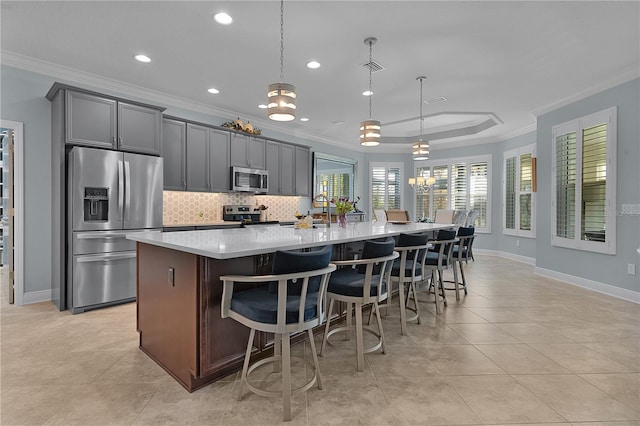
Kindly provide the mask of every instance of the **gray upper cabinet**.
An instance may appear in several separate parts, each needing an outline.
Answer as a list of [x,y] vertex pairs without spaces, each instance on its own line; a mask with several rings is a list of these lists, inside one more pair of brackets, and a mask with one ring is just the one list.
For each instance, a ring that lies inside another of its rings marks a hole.
[[122,102],[118,102],[118,149],[120,150],[152,155],[160,155],[161,133],[161,124],[162,116],[161,111],[138,105]]
[[228,192],[231,187],[231,170],[229,165],[230,147],[230,136],[229,132],[209,128],[210,150],[209,170],[210,182],[210,190],[216,192]]
[[191,124],[187,124],[187,131],[186,147],[187,157],[186,173],[187,177],[186,182],[187,191],[206,192],[210,191],[209,174],[210,153],[209,132],[209,128],[202,126]]
[[72,144],[105,148],[154,155],[160,155],[162,118],[162,109],[122,101],[89,93],[67,89],[65,95],[66,107],[65,111],[66,143]]
[[116,100],[99,97],[89,94],[67,90],[65,95],[66,107],[66,143],[107,148],[115,148],[116,144],[117,121],[116,118],[117,104]]
[[295,149],[295,177],[296,195],[303,196],[310,196],[310,189],[311,167],[310,169],[311,160],[310,149],[306,147],[296,146]]
[[253,137],[235,133],[231,133],[230,166],[235,166],[262,169],[266,169],[265,154],[265,140],[260,138]]
[[298,195],[295,181],[296,177],[294,173],[295,163],[296,160],[295,153],[296,146],[285,144],[281,144],[281,165],[280,169],[281,189],[281,195]]
[[163,119],[161,155],[163,159],[164,190],[186,190],[186,122],[169,119]]
[[268,195],[281,195],[280,176],[281,144],[277,142],[268,140],[266,143],[265,154],[266,168],[268,172],[268,182],[269,188]]

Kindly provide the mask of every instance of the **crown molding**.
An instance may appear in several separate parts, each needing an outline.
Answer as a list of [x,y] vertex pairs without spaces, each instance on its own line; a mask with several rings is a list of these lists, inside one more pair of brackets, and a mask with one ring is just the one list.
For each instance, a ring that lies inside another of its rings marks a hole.
[[640,78],[640,70],[637,65],[635,65],[630,67],[614,77],[589,88],[571,95],[552,103],[533,110],[532,113],[537,117],[560,108],[608,89],[635,79]]
[[[216,107],[143,87],[95,74],[82,71],[54,63],[0,49],[0,64],[48,76],[67,84],[78,86],[91,90],[105,91],[111,94],[123,97],[134,98],[138,101],[153,104],[167,105],[213,116],[215,118],[244,116],[258,127],[283,134],[315,141],[339,147],[343,149],[350,144],[303,131],[298,128],[291,129],[279,127],[272,122],[256,116],[248,116],[244,113],[228,109]],[[366,151],[359,146],[350,149],[354,151]]]

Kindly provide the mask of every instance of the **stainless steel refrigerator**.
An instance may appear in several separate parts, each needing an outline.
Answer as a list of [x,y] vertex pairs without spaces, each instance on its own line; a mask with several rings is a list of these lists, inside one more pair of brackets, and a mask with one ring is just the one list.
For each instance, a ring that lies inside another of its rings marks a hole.
[[67,287],[66,291],[67,307],[74,313],[136,299],[136,261],[135,242],[126,239],[127,234],[162,229],[162,211],[163,167],[162,158],[144,155],[82,147],[73,147],[69,153],[68,162],[67,195]]

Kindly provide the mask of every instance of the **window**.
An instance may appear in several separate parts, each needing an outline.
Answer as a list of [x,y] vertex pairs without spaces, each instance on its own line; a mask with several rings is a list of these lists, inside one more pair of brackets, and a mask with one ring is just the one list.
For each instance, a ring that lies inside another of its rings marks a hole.
[[416,191],[416,218],[427,217],[433,218],[437,209],[445,209],[478,210],[478,215],[475,220],[474,225],[479,232],[490,232],[490,196],[489,191],[491,155],[478,157],[429,161],[425,163],[416,165],[416,176],[428,177],[433,176],[436,180],[430,191],[422,193]]
[[503,234],[535,238],[535,218],[534,214],[535,198],[533,187],[534,170],[533,161],[535,157],[535,145],[530,145],[504,152],[503,198]]
[[552,146],[553,159],[552,178],[552,245],[609,254],[615,254],[616,215],[612,214],[616,205],[616,133],[617,111],[615,107],[556,126],[552,130],[553,135]]
[[371,163],[370,174],[371,202],[371,211],[379,209],[387,210],[388,209],[403,209],[403,201],[401,196],[403,188],[403,163]]

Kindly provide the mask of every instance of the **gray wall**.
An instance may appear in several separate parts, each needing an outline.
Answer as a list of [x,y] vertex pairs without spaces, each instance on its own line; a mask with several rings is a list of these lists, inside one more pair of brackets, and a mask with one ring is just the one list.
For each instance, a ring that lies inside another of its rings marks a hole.
[[[640,204],[640,169],[639,165],[640,155],[640,79],[636,79],[539,116],[537,124],[537,144],[538,166],[537,245],[536,250],[537,266],[543,268],[635,291],[640,291],[640,277],[627,274],[627,263],[637,263],[638,255],[636,250],[640,245],[638,230],[640,226],[639,216],[621,215],[621,204]],[[617,203],[616,208],[617,216],[616,235],[618,253],[614,256],[551,246],[551,200],[552,126],[609,108],[617,105]]]
[[44,96],[50,87],[53,81],[42,76],[8,67],[2,66],[0,73],[0,115],[2,119],[24,123],[24,222],[25,226],[24,245],[24,291],[29,292],[51,289],[51,220],[49,214],[51,201],[50,194],[51,166],[51,134],[50,103]]

